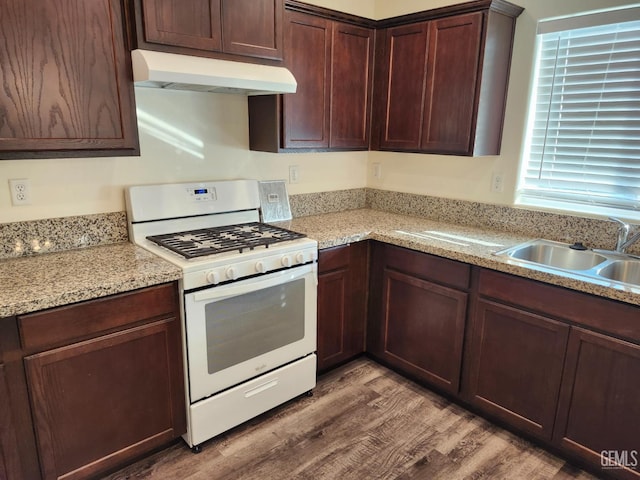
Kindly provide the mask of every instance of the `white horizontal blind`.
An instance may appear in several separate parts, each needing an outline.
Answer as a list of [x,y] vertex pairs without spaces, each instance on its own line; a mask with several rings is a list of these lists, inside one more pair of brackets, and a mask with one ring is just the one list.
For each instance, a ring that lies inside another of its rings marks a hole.
[[623,23],[553,32],[539,35],[538,65],[534,107],[519,191],[521,204],[542,199],[630,210],[640,210],[640,20]]

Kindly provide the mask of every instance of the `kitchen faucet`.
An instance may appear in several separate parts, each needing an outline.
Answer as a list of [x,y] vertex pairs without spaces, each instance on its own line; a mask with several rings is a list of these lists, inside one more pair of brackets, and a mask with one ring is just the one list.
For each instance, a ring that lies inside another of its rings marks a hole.
[[629,238],[630,233],[632,228],[630,224],[623,221],[617,218],[613,217],[609,217],[609,219],[619,224],[617,235],[617,240],[616,244],[615,251],[619,253],[626,253],[626,249],[640,239],[640,229],[634,234]]

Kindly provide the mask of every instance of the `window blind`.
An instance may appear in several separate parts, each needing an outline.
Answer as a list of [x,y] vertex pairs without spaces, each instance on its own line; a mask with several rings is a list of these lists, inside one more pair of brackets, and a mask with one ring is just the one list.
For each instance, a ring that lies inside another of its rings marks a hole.
[[520,203],[538,203],[542,199],[630,210],[640,210],[640,21],[627,22],[539,34],[537,72],[529,133],[519,189]]

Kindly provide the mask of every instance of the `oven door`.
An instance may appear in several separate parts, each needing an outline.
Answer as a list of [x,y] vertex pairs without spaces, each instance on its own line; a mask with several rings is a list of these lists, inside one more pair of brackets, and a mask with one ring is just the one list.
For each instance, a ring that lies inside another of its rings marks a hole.
[[316,351],[317,265],[313,263],[200,291],[185,294],[185,324],[190,396],[192,403],[302,357]]

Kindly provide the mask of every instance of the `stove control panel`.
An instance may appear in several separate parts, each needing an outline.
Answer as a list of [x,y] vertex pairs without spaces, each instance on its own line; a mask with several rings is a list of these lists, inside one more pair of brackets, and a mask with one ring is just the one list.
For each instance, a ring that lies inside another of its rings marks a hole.
[[286,252],[269,255],[263,255],[245,260],[239,259],[233,262],[218,266],[214,266],[195,272],[185,274],[185,283],[184,288],[187,290],[208,285],[217,285],[221,283],[237,280],[247,277],[265,274],[285,268],[293,268],[300,265],[317,261],[317,248],[313,246],[305,246],[300,248],[294,248]]

